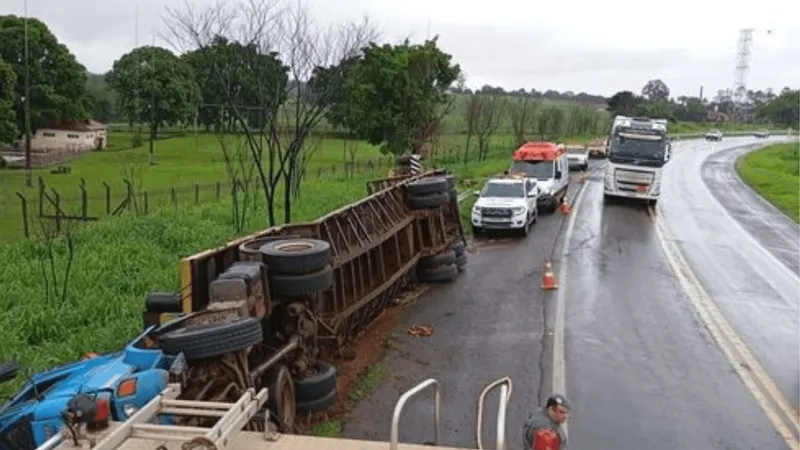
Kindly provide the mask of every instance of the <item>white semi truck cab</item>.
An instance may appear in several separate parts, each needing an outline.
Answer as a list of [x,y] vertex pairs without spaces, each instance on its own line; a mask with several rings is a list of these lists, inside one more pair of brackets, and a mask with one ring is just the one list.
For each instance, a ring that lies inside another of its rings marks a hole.
[[634,118],[617,115],[614,120],[609,140],[607,155],[608,160],[604,178],[604,198],[617,197],[639,199],[655,206],[660,194],[663,167],[670,159],[671,146],[667,138],[666,120],[641,117]]

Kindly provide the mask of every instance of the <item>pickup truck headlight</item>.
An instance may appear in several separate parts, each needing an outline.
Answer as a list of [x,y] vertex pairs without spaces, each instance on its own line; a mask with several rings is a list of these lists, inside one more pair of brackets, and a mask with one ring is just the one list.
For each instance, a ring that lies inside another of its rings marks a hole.
[[514,215],[518,215],[524,213],[526,209],[523,207],[514,207],[516,208],[512,208],[512,214]]
[[481,208],[478,206],[473,206],[472,211],[473,215],[474,214],[480,215],[481,213]]

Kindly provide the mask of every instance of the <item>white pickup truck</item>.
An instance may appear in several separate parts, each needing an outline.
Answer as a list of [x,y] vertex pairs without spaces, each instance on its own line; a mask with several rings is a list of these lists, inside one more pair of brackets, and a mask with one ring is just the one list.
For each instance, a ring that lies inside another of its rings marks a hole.
[[588,170],[589,150],[588,146],[582,145],[566,145],[567,156],[568,160],[568,166],[570,170],[574,169],[584,171]]
[[538,218],[538,208],[537,204],[539,191],[535,179],[509,176],[511,177],[493,178],[487,182],[482,191],[475,191],[475,195],[479,197],[472,208],[471,219],[473,234],[479,234],[484,231],[497,230],[505,230],[518,231],[527,236],[531,226]]

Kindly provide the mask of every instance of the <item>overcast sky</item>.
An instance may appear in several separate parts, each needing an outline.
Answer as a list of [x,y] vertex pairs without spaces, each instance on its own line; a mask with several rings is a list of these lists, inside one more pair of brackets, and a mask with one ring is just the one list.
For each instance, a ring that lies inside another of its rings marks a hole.
[[[430,33],[440,35],[440,45],[461,64],[470,87],[492,84],[513,90],[520,87],[610,95],[622,89],[639,92],[648,79],[661,78],[670,88],[673,95],[696,95],[702,85],[707,95],[733,85],[739,28],[755,28],[748,85],[749,89],[800,87],[800,26],[797,21],[800,7],[798,0],[758,0],[736,9],[731,2],[700,0],[672,0],[667,2],[572,0],[553,1],[507,0],[305,0],[319,21],[352,20],[367,12],[382,28],[384,37],[395,42],[407,36],[419,41]],[[115,59],[135,46],[135,2],[139,4],[139,45],[147,45],[162,27],[165,4],[180,8],[181,0],[28,0],[29,15],[41,18],[91,72],[101,73],[110,69]],[[0,0],[0,13],[24,14],[24,0]],[[197,6],[210,0],[191,0]]]

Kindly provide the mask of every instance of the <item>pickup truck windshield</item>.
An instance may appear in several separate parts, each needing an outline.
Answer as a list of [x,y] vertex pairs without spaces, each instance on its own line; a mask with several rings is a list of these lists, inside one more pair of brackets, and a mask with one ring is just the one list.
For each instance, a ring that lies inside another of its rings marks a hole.
[[482,197],[507,198],[519,198],[525,196],[522,183],[489,183],[484,188],[481,194]]
[[514,162],[509,172],[516,173],[522,173],[527,177],[532,178],[536,178],[540,180],[545,180],[553,178],[554,165],[552,161],[514,161]]

